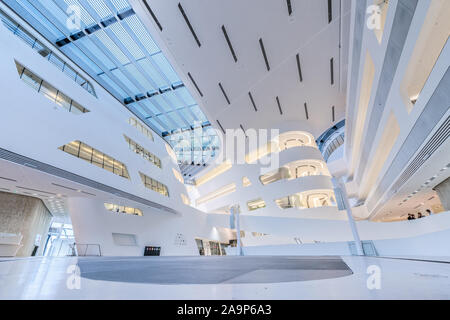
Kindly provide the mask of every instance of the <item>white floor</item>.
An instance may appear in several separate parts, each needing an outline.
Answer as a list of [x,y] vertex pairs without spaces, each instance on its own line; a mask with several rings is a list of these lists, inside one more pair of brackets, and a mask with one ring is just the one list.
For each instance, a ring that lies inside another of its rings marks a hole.
[[[46,258],[0,259],[0,299],[450,299],[450,264],[396,259],[363,257],[341,257],[353,271],[353,275],[330,279],[265,284],[264,283],[252,284],[173,284],[165,285],[142,283],[132,283],[92,280],[80,277],[80,288],[68,289],[77,283],[67,269],[76,263],[78,258]],[[369,276],[367,268],[381,271],[379,277],[381,288],[369,290],[367,284]],[[113,262],[113,258],[91,258],[95,259],[109,259]],[[283,272],[287,270],[273,270],[273,272]]]

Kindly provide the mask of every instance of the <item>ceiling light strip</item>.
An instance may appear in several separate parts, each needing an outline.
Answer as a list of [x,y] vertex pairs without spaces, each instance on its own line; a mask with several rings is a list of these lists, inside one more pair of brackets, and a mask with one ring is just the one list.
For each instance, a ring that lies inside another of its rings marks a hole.
[[247,137],[245,130],[242,124],[240,124],[240,127],[246,137]]
[[258,110],[255,103],[253,98],[251,92],[248,92],[249,97],[252,104],[254,108],[255,112],[259,111]]
[[224,135],[225,133],[225,131],[221,124],[219,120],[216,120],[216,121],[218,124],[220,128],[223,133]]
[[0,177],[0,179],[9,181],[13,182],[17,182],[17,180],[9,178],[4,177]]
[[266,53],[262,39],[261,37],[259,40],[260,47],[265,61],[265,62],[267,70],[268,71],[270,71],[270,67]]
[[331,23],[332,19],[332,1],[330,0],[328,0],[328,23]]
[[281,106],[280,101],[278,96],[276,96],[276,99],[277,105],[281,116],[283,113]]
[[153,11],[150,7],[147,0],[144,0],[143,2],[145,6],[149,12],[155,22],[160,30],[161,32],[163,29],[159,21]]
[[229,105],[230,105],[230,101],[221,83],[219,82],[218,84],[228,104]]
[[292,9],[292,5],[291,0],[287,0],[287,5],[289,17],[291,15],[293,11]]
[[330,61],[330,75],[331,85],[334,85],[334,58],[331,58]]
[[181,3],[179,3],[178,6],[179,9],[184,18],[186,23],[198,45],[198,47],[201,47],[201,44],[190,22],[182,6],[181,7]]
[[299,77],[300,82],[304,81],[303,80],[301,66],[299,53],[298,55],[297,53],[296,58],[297,66]]
[[197,84],[190,73],[188,71],[188,77],[189,77],[191,81],[194,85],[200,96],[203,97],[203,95]]
[[222,25],[222,30],[225,38],[234,60],[236,62],[238,61],[235,52],[228,35],[224,25]]

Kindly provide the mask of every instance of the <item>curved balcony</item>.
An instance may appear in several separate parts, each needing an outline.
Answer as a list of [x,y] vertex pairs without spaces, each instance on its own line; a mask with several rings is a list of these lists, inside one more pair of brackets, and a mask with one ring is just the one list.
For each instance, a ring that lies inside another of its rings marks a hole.
[[345,128],[345,120],[342,120],[334,126],[328,130],[319,137],[317,141],[318,147],[323,156],[326,163],[331,155],[335,151],[344,144]]

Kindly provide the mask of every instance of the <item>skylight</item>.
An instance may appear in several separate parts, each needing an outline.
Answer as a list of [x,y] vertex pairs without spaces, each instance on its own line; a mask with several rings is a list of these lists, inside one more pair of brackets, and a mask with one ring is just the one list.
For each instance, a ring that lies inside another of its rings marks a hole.
[[[145,123],[173,145],[180,138],[171,138],[175,133],[199,128],[203,131],[208,128],[202,148],[190,148],[190,156],[183,150],[178,150],[177,156],[180,161],[189,162],[206,159],[203,150],[217,150],[219,142],[215,139],[208,120],[173,68],[133,10],[127,0],[3,0],[8,6],[82,68]],[[80,25],[71,30],[66,22],[73,15],[68,6],[78,6],[80,10]]]

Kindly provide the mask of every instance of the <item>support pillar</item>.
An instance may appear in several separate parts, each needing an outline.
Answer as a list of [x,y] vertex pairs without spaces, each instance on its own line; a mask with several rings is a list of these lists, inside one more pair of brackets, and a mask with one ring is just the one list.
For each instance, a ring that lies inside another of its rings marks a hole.
[[352,213],[351,207],[348,198],[345,187],[341,181],[334,177],[333,176],[332,181],[335,191],[336,199],[338,206],[339,210],[345,209],[347,213],[348,219],[353,236],[355,242],[356,250],[358,255],[363,256],[364,254],[362,245]]
[[236,230],[237,244],[237,254],[238,256],[242,256],[243,255],[241,242],[240,227],[240,216],[239,218],[240,209],[239,205],[235,205],[230,208],[230,213],[233,217],[234,222]]
[[446,211],[450,211],[450,177],[449,177],[433,188],[437,193],[444,209]]

